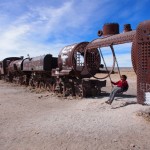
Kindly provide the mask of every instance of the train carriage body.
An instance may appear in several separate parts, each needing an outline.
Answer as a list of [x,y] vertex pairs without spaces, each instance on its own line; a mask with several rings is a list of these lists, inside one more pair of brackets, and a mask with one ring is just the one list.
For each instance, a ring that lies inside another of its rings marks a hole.
[[22,58],[18,57],[7,57],[9,58],[5,58],[5,59],[1,61],[1,75],[7,75],[8,73],[8,68],[11,62],[12,62],[16,60],[20,60]]
[[16,60],[11,62],[8,67],[9,72],[13,74],[13,73],[17,73],[22,72],[23,63],[23,59],[19,59],[21,60]]
[[23,71],[29,71],[38,72],[51,71],[53,67],[54,68],[57,67],[57,58],[53,57],[51,56],[53,55],[48,54],[46,55],[41,56],[30,58],[26,58],[23,62]]

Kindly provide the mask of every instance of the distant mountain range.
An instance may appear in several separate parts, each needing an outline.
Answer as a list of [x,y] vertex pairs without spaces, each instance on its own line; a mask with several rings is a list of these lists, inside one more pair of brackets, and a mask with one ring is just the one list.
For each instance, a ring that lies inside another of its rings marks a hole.
[[[133,67],[119,67],[119,70],[123,71],[134,71]],[[114,69],[115,72],[118,71],[118,68],[116,66]],[[100,69],[100,70],[105,72],[106,70],[106,68],[101,69],[103,68]],[[111,67],[107,67],[108,71],[109,70],[113,69]]]

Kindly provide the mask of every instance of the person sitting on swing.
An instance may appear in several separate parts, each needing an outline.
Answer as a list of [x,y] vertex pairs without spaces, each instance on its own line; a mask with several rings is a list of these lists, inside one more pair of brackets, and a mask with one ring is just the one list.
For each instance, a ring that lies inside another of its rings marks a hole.
[[111,105],[111,104],[113,101],[117,93],[119,93],[127,91],[129,86],[128,87],[128,82],[125,80],[127,80],[127,76],[126,75],[122,75],[121,78],[122,79],[117,82],[115,82],[111,81],[112,85],[113,84],[118,86],[114,87],[110,94],[109,98],[106,102],[106,103]]

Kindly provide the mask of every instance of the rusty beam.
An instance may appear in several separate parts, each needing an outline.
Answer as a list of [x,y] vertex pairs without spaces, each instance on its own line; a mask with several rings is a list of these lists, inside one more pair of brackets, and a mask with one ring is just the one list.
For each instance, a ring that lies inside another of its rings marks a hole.
[[107,36],[100,38],[94,40],[87,45],[87,49],[91,49],[101,47],[108,47],[106,46],[121,44],[126,43],[133,42],[134,37],[136,33],[135,29],[134,31],[131,31],[119,34],[108,36]]

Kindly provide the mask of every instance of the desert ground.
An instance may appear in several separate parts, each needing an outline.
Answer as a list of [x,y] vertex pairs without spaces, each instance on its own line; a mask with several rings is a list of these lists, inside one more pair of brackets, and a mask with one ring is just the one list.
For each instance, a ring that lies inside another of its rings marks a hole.
[[[98,97],[78,99],[58,97],[52,93],[46,92],[35,92],[28,87],[20,86],[0,80],[0,150],[150,150],[150,122],[148,118],[150,114],[150,106],[142,105],[136,103],[136,76],[132,69],[130,70],[121,70],[121,73],[128,75],[129,90],[121,95],[117,96],[111,106],[105,103],[108,98],[111,87],[109,77],[107,80],[107,87],[102,89],[102,95]],[[112,74],[111,77],[113,81],[117,81],[119,78],[119,74]]]

